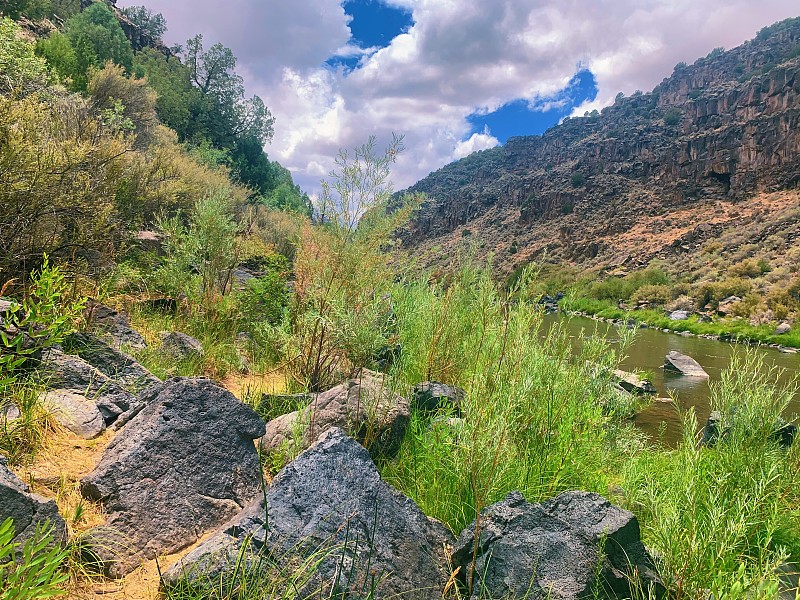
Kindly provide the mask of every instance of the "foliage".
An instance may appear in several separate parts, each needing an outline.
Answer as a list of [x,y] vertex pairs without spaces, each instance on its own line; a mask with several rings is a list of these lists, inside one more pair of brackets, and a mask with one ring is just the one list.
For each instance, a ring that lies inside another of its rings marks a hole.
[[242,300],[242,308],[248,319],[252,321],[277,325],[283,321],[284,314],[289,305],[290,297],[287,287],[287,282],[290,270],[289,261],[282,255],[276,253],[264,258],[259,267],[265,274],[248,281]]
[[679,124],[683,117],[683,112],[680,108],[676,107],[669,107],[664,113],[663,118],[665,124],[672,127]]
[[32,45],[19,37],[19,27],[9,18],[0,18],[0,96],[21,96],[40,89],[48,81],[48,73],[45,61],[35,55]]
[[389,214],[388,205],[390,197],[389,168],[402,148],[402,139],[396,137],[383,155],[375,155],[373,137],[351,155],[341,150],[337,162],[338,170],[331,173],[331,181],[325,181],[318,211],[325,225],[314,227],[304,224],[295,260],[295,295],[290,312],[290,328],[283,340],[294,377],[315,391],[335,383],[342,375],[372,364],[380,350],[389,344],[391,335],[391,302],[386,295],[393,275],[387,266],[388,258],[387,249],[391,246],[393,233],[408,217],[419,199],[406,199],[405,207]]
[[12,519],[8,518],[0,524],[0,600],[38,600],[66,594],[59,586],[67,580],[68,576],[60,572],[60,568],[69,553],[54,545],[49,525],[39,526],[34,536],[21,545],[13,541],[15,531]]
[[584,175],[580,172],[577,171],[571,174],[570,181],[571,185],[576,188],[584,185],[586,180]]
[[644,527],[645,540],[663,560],[662,576],[678,598],[697,598],[711,590],[716,594],[738,589],[741,594],[726,597],[774,597],[765,590],[777,588],[778,567],[786,560],[796,561],[799,552],[800,512],[797,508],[798,454],[796,447],[789,451],[779,449],[769,435],[792,393],[791,389],[775,389],[772,373],[750,355],[734,360],[720,382],[712,388],[712,405],[726,410],[728,430],[713,449],[698,447],[696,438],[697,424],[693,411],[684,415],[684,437],[677,450],[666,452],[655,450],[647,451],[629,463],[624,474],[630,507],[635,511]]
[[154,13],[145,6],[130,6],[122,9],[122,14],[128,18],[132,23],[155,40],[160,40],[167,31],[166,21],[164,17],[161,13]]
[[56,21],[62,21],[68,18],[80,10],[80,0],[5,0],[3,4],[0,8],[0,13],[15,20],[22,16],[35,20],[46,18],[50,18]]

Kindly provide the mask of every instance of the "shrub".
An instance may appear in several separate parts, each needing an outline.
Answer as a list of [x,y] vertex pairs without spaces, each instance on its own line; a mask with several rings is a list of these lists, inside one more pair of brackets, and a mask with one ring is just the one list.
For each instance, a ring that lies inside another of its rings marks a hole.
[[12,96],[22,96],[41,88],[48,81],[49,77],[45,61],[35,55],[33,45],[19,37],[19,27],[11,19],[0,17],[0,95]]
[[671,286],[660,284],[648,284],[642,286],[633,293],[630,300],[635,303],[644,302],[655,305],[662,306],[670,302],[673,298],[673,291]]
[[38,527],[35,535],[28,540],[23,545],[13,542],[15,531],[12,519],[8,518],[0,524],[0,600],[38,600],[66,594],[59,586],[67,581],[68,576],[59,570],[69,553],[53,544],[51,531],[48,525]]
[[584,185],[586,180],[584,175],[580,172],[574,172],[570,178],[570,182],[572,186],[576,188]]
[[665,111],[663,118],[666,125],[670,126],[674,126],[679,124],[683,117],[683,113],[681,109],[676,107],[671,107]]

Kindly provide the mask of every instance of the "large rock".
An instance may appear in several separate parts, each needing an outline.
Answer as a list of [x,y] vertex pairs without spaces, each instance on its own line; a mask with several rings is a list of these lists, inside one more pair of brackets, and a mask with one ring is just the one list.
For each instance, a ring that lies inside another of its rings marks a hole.
[[679,321],[688,320],[689,316],[690,316],[689,311],[683,310],[674,310],[669,315],[669,319],[672,321]]
[[148,346],[140,333],[131,328],[129,321],[126,315],[100,303],[90,302],[87,307],[85,312],[92,331],[100,336],[114,348],[118,350],[122,348],[143,349]]
[[464,582],[472,581],[472,598],[542,598],[562,599],[593,598],[595,590],[602,590],[601,598],[631,597],[631,582],[638,578],[645,590],[650,587],[659,595],[663,590],[640,538],[638,522],[633,514],[613,505],[598,495],[584,492],[568,492],[541,504],[527,503],[519,492],[512,492],[503,500],[484,509],[481,514],[478,543],[475,539],[476,522],[472,523],[458,538],[453,555],[454,566],[460,568],[459,574]]
[[175,331],[176,332],[161,332],[162,343],[159,350],[163,354],[170,357],[176,361],[181,361],[193,357],[198,357],[203,356],[204,350],[201,343],[196,339],[184,333]]
[[184,578],[201,583],[229,577],[240,552],[253,569],[275,556],[289,561],[322,550],[318,568],[298,597],[317,589],[329,590],[337,584],[342,597],[363,597],[356,593],[368,588],[372,577],[379,583],[374,598],[402,597],[420,599],[440,599],[448,578],[445,547],[453,542],[453,538],[442,524],[425,516],[415,503],[382,480],[367,451],[341,430],[334,428],[322,435],[318,441],[278,474],[266,492],[266,504],[260,499],[169,570],[163,578],[169,587]]
[[658,392],[653,383],[646,379],[644,379],[633,373],[618,369],[612,371],[617,383],[623,390],[635,394],[654,394]]
[[11,517],[15,528],[15,535],[14,542],[23,544],[35,535],[37,528],[48,522],[52,527],[52,534],[55,541],[60,542],[65,541],[67,536],[66,523],[60,515],[56,503],[36,494],[30,493],[28,486],[21,481],[15,474],[8,469],[5,458],[0,455],[0,523]]
[[427,381],[415,385],[412,391],[411,398],[411,406],[412,410],[420,411],[425,414],[432,414],[441,409],[453,411],[456,415],[461,413],[461,405],[467,393],[461,388],[434,381]]
[[719,301],[717,311],[720,315],[725,316],[730,315],[737,304],[741,302],[741,298],[737,296],[729,296]]
[[74,348],[78,355],[111,379],[117,382],[130,392],[138,393],[161,381],[131,356],[120,351],[97,337],[81,333],[69,335],[68,343]]
[[278,450],[283,442],[300,445],[300,449],[308,447],[319,434],[333,427],[342,428],[368,448],[373,456],[392,456],[397,453],[410,421],[410,412],[408,400],[396,394],[388,387],[388,383],[382,375],[365,370],[358,379],[352,379],[319,394],[303,409],[270,421],[267,425],[265,436],[261,439],[261,448],[267,452]]
[[40,396],[41,403],[60,424],[76,435],[84,439],[92,439],[100,435],[105,429],[105,422],[103,416],[95,403],[84,396],[74,391],[62,389],[48,391]]
[[78,356],[67,354],[56,346],[47,350],[42,357],[41,372],[43,381],[48,388],[71,390],[86,396],[94,402],[103,416],[106,425],[112,424],[120,414],[128,410],[134,404],[135,398],[134,394],[127,390],[100,371]]
[[176,378],[154,387],[143,394],[141,409],[109,445],[95,469],[81,481],[81,493],[89,499],[102,501],[108,517],[106,527],[91,531],[91,544],[112,577],[124,576],[144,561],[164,552],[174,552],[194,542],[207,531],[216,527],[237,513],[260,493],[260,461],[252,440],[264,434],[264,422],[259,416],[230,393],[209,380]]
[[778,335],[784,335],[790,332],[791,330],[791,325],[787,322],[782,322],[781,324],[776,327],[775,334]]
[[687,376],[708,378],[709,376],[699,363],[695,359],[676,351],[670,351],[665,357],[664,367],[665,371],[669,371]]

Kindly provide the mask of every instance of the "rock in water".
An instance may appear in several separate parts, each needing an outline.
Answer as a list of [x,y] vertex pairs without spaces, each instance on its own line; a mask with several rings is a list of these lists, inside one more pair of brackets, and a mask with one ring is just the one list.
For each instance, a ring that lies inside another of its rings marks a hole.
[[333,427],[344,429],[368,448],[373,456],[392,456],[397,453],[410,421],[410,412],[408,400],[396,394],[389,388],[383,375],[364,370],[360,378],[349,380],[314,397],[307,407],[272,420],[267,424],[266,433],[261,442],[262,449],[268,452],[278,450],[282,443],[294,443],[297,429],[304,432],[298,441],[303,448],[308,447],[319,434]]
[[502,501],[487,507],[481,514],[478,544],[475,540],[476,522],[472,523],[458,538],[453,556],[454,566],[460,567],[460,576],[472,582],[472,598],[543,598],[564,599],[591,598],[599,584],[602,598],[630,597],[632,581],[642,586],[647,598],[647,589],[651,587],[657,596],[663,593],[663,587],[654,572],[652,562],[640,539],[638,522],[633,514],[611,504],[597,494],[582,492],[567,492],[541,504],[530,504],[517,492],[512,492]]
[[42,404],[60,424],[76,435],[84,439],[92,439],[100,435],[105,429],[105,422],[99,408],[95,403],[84,396],[71,390],[59,389],[46,392],[39,397]]
[[634,373],[616,369],[613,374],[619,386],[626,391],[635,394],[653,394],[657,393],[657,389],[649,380],[641,378]]
[[274,556],[290,561],[323,549],[316,573],[309,575],[308,583],[297,597],[319,589],[328,591],[337,584],[342,597],[363,597],[355,594],[369,588],[371,579],[378,582],[375,598],[440,599],[448,578],[445,546],[454,540],[442,524],[425,516],[414,502],[382,481],[367,451],[340,429],[334,428],[322,435],[317,442],[281,471],[266,492],[268,519],[265,514],[264,499],[260,499],[169,570],[163,578],[169,587],[186,578],[200,584],[229,577],[246,540],[251,540],[243,551],[251,568],[267,569]]
[[0,523],[11,517],[16,531],[13,542],[23,544],[35,535],[38,526],[42,525],[47,521],[52,527],[53,539],[58,542],[65,541],[67,536],[66,524],[60,515],[55,501],[47,499],[36,494],[30,493],[29,488],[12,472],[8,468],[4,457],[0,456]]
[[229,519],[260,494],[260,461],[252,440],[264,434],[264,421],[251,409],[221,387],[206,379],[174,378],[152,388],[143,395],[141,409],[109,445],[96,468],[81,481],[81,493],[89,499],[102,501],[108,517],[106,526],[90,531],[89,542],[111,576],[124,576],[144,561],[164,552],[174,552],[193,543],[206,532]]
[[668,371],[676,372],[687,376],[708,378],[709,376],[702,367],[695,359],[676,351],[670,351],[665,357],[664,369]]

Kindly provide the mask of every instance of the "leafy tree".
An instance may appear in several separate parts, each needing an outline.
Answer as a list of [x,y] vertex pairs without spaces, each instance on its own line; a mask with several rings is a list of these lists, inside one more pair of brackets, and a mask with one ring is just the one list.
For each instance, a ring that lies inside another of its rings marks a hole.
[[155,13],[143,6],[130,6],[122,9],[122,13],[135,25],[148,34],[155,40],[161,40],[167,29],[165,17],[160,13]]
[[130,72],[133,62],[133,50],[119,23],[110,8],[103,2],[93,4],[83,11],[71,17],[65,24],[65,32],[76,50],[78,57],[79,69],[85,64],[100,68],[109,60],[121,66]]
[[45,59],[62,81],[68,80],[73,82],[77,79],[83,83],[83,87],[85,87],[86,70],[80,71],[78,67],[78,59],[77,54],[69,38],[63,33],[57,31],[50,34],[49,37],[40,39],[37,43],[36,52],[45,58]]
[[19,28],[13,21],[3,17],[0,21],[0,95],[17,95],[24,94],[39,88],[47,81],[48,77],[45,61],[35,55],[32,45],[18,36]]

